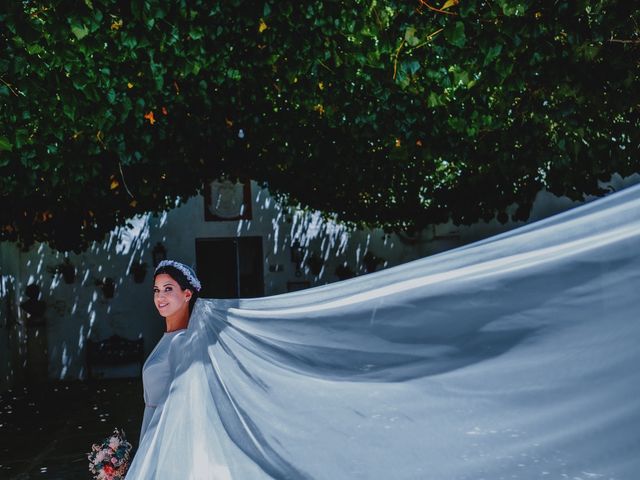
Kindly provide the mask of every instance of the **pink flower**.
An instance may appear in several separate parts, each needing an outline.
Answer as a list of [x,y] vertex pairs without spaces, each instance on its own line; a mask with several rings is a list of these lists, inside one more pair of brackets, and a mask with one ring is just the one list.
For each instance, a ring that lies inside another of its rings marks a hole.
[[99,463],[103,462],[106,458],[107,456],[107,452],[104,450],[100,450],[96,455],[95,459],[95,463]]
[[111,437],[109,444],[109,447],[114,451],[116,451],[120,445],[120,440],[116,437]]

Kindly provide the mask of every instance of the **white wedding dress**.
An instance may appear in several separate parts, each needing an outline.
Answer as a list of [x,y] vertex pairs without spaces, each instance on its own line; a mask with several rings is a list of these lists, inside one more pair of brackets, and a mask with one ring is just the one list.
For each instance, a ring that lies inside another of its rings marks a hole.
[[[152,351],[147,358],[143,366],[143,394],[145,405],[140,435],[141,439],[147,430],[155,428],[151,423],[156,409],[162,408],[164,402],[169,392],[170,383],[175,371],[175,355],[179,353],[182,347],[181,340],[187,330],[178,330],[170,332],[165,332]],[[155,415],[155,420],[159,419],[159,415]]]
[[[197,301],[187,329],[161,345],[167,348],[165,386],[156,390],[161,407],[147,411],[142,437],[126,480],[243,479],[395,479],[476,480],[564,478],[634,480],[640,472],[640,191],[638,185],[539,222],[455,250],[336,283],[265,298]],[[145,399],[151,401],[152,386],[145,383]]]

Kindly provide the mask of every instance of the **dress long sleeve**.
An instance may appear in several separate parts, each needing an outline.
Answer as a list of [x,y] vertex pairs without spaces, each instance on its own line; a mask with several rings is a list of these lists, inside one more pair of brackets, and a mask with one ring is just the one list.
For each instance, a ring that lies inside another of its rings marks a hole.
[[180,337],[184,334],[184,330],[178,330],[171,332],[165,332],[144,363],[142,372],[143,386],[143,395],[145,406],[140,434],[140,443],[149,429],[154,415],[159,414],[158,409],[162,407],[169,392],[169,387],[172,379],[175,373],[175,360],[172,362],[179,353],[174,353],[180,350]]

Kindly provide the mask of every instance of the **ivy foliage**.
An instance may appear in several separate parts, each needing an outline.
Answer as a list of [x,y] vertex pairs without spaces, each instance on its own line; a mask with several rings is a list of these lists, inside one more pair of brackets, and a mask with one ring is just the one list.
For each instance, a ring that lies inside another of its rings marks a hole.
[[506,222],[508,205],[519,204],[513,219],[527,219],[534,196],[542,188],[577,199],[602,192],[597,183],[615,172],[625,175],[638,171],[639,125],[640,13],[629,1],[448,0],[440,5],[421,0],[356,0],[344,3],[333,0],[241,2],[134,0],[22,1],[5,6],[0,13],[0,239],[17,241],[25,247],[42,240],[57,249],[81,251],[136,213],[164,211],[200,191],[206,178],[253,178],[286,203],[317,209],[358,226],[383,226],[388,231],[417,228],[451,219],[458,224],[497,217]]

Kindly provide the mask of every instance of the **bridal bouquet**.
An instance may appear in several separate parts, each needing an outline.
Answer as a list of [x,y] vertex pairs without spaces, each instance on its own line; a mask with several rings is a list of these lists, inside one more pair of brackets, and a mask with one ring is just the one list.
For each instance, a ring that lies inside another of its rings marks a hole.
[[123,480],[126,472],[129,465],[131,445],[126,439],[124,431],[120,431],[116,428],[111,436],[107,438],[100,444],[93,444],[91,452],[88,453],[89,465],[89,469],[94,476],[94,480]]

